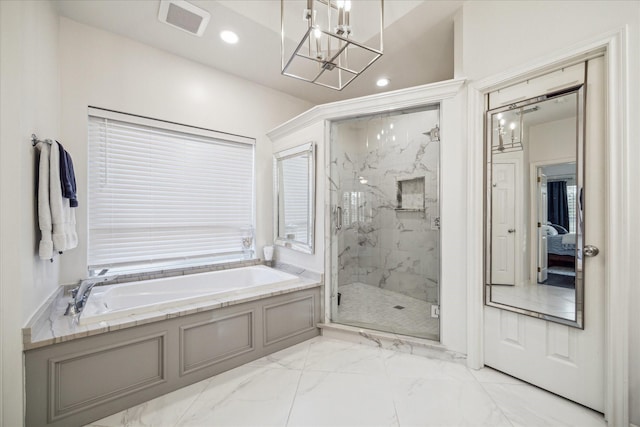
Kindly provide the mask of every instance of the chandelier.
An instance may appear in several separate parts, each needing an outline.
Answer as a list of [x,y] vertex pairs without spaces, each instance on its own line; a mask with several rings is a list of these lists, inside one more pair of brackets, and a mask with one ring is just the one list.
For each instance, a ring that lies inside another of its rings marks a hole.
[[288,76],[340,91],[383,55],[384,0],[281,0],[281,44],[282,74]]

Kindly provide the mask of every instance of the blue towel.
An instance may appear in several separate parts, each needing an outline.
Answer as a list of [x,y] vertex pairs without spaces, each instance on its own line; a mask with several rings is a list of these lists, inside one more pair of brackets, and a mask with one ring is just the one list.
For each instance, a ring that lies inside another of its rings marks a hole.
[[70,200],[70,207],[77,207],[78,203],[76,191],[77,191],[76,183],[73,165],[71,157],[58,140],[58,144],[60,153],[60,175],[62,195]]

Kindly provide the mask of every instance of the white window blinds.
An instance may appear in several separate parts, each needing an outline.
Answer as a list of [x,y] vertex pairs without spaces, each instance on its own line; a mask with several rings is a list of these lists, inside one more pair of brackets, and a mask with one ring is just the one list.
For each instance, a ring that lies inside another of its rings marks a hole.
[[90,109],[89,130],[88,264],[90,270],[123,266],[145,266],[185,260],[190,263],[199,258],[207,259],[242,254],[242,231],[254,224],[254,145],[251,139],[94,109]]

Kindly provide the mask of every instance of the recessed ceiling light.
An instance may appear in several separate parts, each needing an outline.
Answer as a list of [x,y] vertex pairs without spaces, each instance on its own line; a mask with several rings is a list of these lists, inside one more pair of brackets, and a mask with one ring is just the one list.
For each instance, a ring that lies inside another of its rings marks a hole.
[[390,82],[390,79],[386,78],[381,78],[377,80],[376,85],[379,87],[383,87],[387,86]]
[[227,30],[220,32],[220,35],[221,39],[227,43],[231,44],[235,44],[238,42],[239,38],[237,34],[232,31]]

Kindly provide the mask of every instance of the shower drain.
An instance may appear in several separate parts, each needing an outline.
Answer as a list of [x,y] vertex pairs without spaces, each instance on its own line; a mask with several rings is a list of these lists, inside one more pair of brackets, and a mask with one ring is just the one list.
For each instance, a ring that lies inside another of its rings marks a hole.
[[406,307],[399,305],[397,305],[392,308],[394,308],[400,310],[404,309]]

